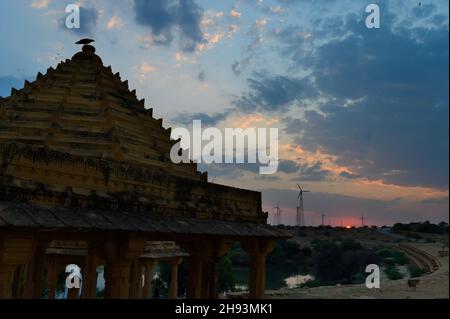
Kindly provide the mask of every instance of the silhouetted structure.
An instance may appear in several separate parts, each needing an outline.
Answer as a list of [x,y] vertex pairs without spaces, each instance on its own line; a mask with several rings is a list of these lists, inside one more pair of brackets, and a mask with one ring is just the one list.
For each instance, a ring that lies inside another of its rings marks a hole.
[[[50,298],[54,297],[56,279],[65,263],[77,263],[83,271],[82,298],[96,298],[97,265],[105,265],[105,298],[148,298],[151,294],[151,273],[156,257],[148,251],[155,241],[174,241],[188,252],[190,260],[188,298],[217,298],[217,263],[235,241],[239,241],[251,258],[250,298],[264,297],[265,275],[265,257],[273,247],[275,238],[290,236],[283,232],[266,224],[267,214],[261,210],[261,193],[207,182],[207,174],[198,172],[196,164],[173,164],[169,158],[170,149],[177,142],[170,139],[170,129],[162,127],[162,119],[154,119],[151,109],[146,109],[144,100],[137,99],[135,90],[129,90],[127,81],[122,81],[119,74],[104,66],[92,45],[84,45],[81,52],[43,74],[39,73],[33,83],[26,81],[22,90],[12,89],[11,96],[0,101],[0,298],[22,297],[29,298],[42,298],[44,289],[48,288]],[[172,278],[176,278],[181,257],[179,252],[170,257]],[[170,297],[176,298],[176,280],[171,280]],[[78,293],[71,289],[70,297]],[[23,280],[24,292],[19,289]]]
[[299,184],[297,184],[298,188],[299,188],[298,203],[296,215],[297,221],[297,226],[306,226],[304,212],[303,197],[303,193],[307,192],[311,192],[308,190],[303,190]]

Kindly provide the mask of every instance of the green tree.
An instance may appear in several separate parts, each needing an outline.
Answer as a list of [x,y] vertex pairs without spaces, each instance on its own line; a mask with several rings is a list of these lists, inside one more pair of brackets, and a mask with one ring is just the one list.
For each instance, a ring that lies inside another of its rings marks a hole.
[[219,291],[231,291],[233,288],[235,283],[232,270],[232,262],[229,256],[225,256],[223,257],[222,257],[219,263],[219,279],[218,277],[219,285]]

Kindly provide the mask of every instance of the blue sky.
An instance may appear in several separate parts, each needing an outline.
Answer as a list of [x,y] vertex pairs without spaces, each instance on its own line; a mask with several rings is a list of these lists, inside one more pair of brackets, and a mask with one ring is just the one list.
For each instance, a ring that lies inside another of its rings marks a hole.
[[365,28],[365,8],[371,1],[253,0],[218,1],[204,0],[171,0],[81,1],[81,29],[69,30],[63,26],[65,6],[72,1],[33,0],[0,1],[0,25],[2,45],[0,52],[0,96],[8,96],[12,86],[23,87],[23,81],[71,56],[79,49],[73,43],[83,37],[94,37],[97,51],[105,63],[121,74],[154,111],[155,116],[164,118],[164,126],[180,126],[201,118],[204,124],[220,127],[278,127],[280,131],[280,165],[278,173],[270,176],[260,176],[252,165],[201,165],[215,182],[263,191],[263,207],[270,212],[279,200],[286,224],[294,222],[296,181],[313,190],[305,200],[307,222],[317,225],[323,212],[331,223],[357,224],[359,215],[364,214],[368,223],[379,224],[417,220],[448,221],[449,109],[448,84],[448,0],[372,1],[380,6],[381,29]]

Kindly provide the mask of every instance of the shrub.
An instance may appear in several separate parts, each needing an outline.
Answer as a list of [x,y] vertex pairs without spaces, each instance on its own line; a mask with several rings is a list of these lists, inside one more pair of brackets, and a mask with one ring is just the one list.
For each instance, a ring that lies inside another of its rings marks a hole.
[[225,257],[222,257],[219,263],[219,277],[218,275],[219,289],[221,291],[231,291],[234,286],[234,279],[232,269],[232,264],[231,259],[227,256],[223,256]]
[[419,267],[414,265],[410,265],[408,268],[409,273],[412,278],[419,277],[425,274],[426,272],[425,270]]
[[228,255],[232,262],[233,266],[242,267],[248,266],[251,263],[247,254],[238,243],[235,243],[232,247]]
[[312,255],[312,249],[309,247],[304,247],[300,249],[301,256],[302,254],[303,256],[308,257]]
[[394,251],[392,255],[393,258],[395,263],[399,265],[404,265],[408,263],[409,262],[409,258],[402,252],[398,251]]
[[418,240],[424,238],[420,235],[415,233],[407,233],[406,236],[407,238],[414,239]]
[[363,250],[364,248],[360,243],[354,240],[350,239],[344,239],[341,244],[341,248],[344,250]]
[[[358,278],[359,274],[364,272],[367,264],[378,263],[380,259],[378,255],[369,250],[365,249],[357,243],[355,244],[352,240],[351,244],[344,245],[329,241],[322,241],[315,246],[314,254],[313,255],[315,274],[316,279],[322,282],[341,283],[353,283],[356,278]],[[361,247],[361,249],[348,249],[351,248],[358,248]]]
[[390,266],[392,267],[386,267],[385,272],[387,276],[390,280],[395,280],[402,279],[403,277],[403,276],[398,270],[395,266]]
[[383,258],[393,257],[392,256],[392,251],[388,249],[383,249],[378,251],[378,255]]
[[395,260],[391,257],[387,257],[389,258],[385,258],[383,261],[384,265],[387,267],[394,267],[395,265]]

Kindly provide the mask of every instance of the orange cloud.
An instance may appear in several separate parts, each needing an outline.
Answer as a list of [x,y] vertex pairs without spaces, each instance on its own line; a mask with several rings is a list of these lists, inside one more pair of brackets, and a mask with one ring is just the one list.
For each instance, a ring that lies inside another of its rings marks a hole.
[[113,15],[109,21],[108,21],[107,25],[108,29],[110,29],[119,28],[123,26],[123,23],[121,19],[117,15]]
[[235,10],[232,10],[229,15],[233,18],[236,19],[240,18],[242,14],[239,12]]
[[241,128],[245,129],[251,127],[264,127],[262,126],[271,127],[277,123],[279,123],[279,119],[275,117],[267,117],[259,113],[254,114],[249,114],[229,119],[227,123],[227,127]]
[[33,0],[31,4],[31,7],[38,9],[43,9],[47,8],[50,3],[50,0]]

